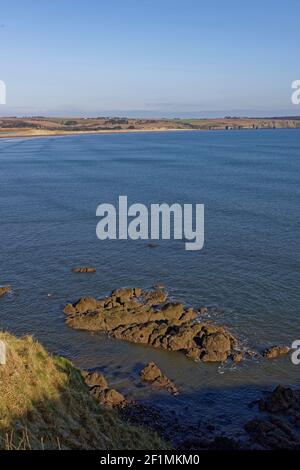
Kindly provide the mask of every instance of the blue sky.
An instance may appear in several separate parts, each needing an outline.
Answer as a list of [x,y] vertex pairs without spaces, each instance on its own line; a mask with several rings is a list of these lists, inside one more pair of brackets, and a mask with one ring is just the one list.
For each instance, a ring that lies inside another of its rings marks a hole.
[[88,0],[84,1],[70,0],[12,0],[2,3],[0,10],[0,79],[7,83],[7,105],[0,105],[0,114],[99,115],[172,116],[213,116],[230,114],[249,115],[300,114],[300,106],[291,105],[291,82],[300,78],[300,4],[299,0],[253,0],[246,2],[231,0],[202,1],[198,0],[173,1],[165,0]]

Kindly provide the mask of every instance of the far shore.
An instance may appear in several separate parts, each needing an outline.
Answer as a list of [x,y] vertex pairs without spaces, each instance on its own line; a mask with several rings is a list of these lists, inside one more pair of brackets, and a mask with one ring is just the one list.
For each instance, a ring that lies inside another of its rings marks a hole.
[[247,118],[239,117],[231,117],[208,119],[143,119],[112,117],[82,118],[70,117],[48,117],[36,116],[34,117],[0,117],[0,138],[22,138],[60,136],[77,135],[110,134],[152,132],[202,131],[219,130],[246,130],[269,129],[300,129],[300,117]]

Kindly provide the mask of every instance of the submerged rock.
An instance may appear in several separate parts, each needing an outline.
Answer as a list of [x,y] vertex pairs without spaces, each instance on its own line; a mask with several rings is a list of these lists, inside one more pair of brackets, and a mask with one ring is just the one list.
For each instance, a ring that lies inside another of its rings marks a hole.
[[140,375],[142,380],[146,382],[150,382],[152,386],[158,389],[164,389],[168,391],[174,395],[178,395],[179,393],[178,389],[172,381],[166,377],[154,362],[150,362],[146,367],[141,370]]
[[7,285],[5,286],[1,286],[0,289],[0,297],[4,296],[6,294],[11,292],[11,286]]
[[264,350],[264,351],[262,354],[264,358],[269,359],[273,359],[278,357],[284,355],[288,354],[290,352],[291,348],[287,346],[273,346],[269,348]]
[[88,267],[76,267],[72,269],[72,272],[75,273],[94,273],[96,272],[96,268],[95,267],[91,267],[87,266]]
[[140,288],[115,289],[109,297],[98,300],[94,298],[86,297],[82,298],[73,304],[67,304],[64,311],[67,316],[66,323],[73,328],[86,330],[107,332],[113,337],[131,342],[146,344],[153,347],[165,349],[171,351],[181,351],[189,358],[195,361],[212,362],[223,362],[232,357],[237,347],[237,341],[229,331],[208,321],[200,321],[198,313],[191,308],[185,308],[183,304],[168,301],[167,293],[162,289],[155,289],[143,292]]

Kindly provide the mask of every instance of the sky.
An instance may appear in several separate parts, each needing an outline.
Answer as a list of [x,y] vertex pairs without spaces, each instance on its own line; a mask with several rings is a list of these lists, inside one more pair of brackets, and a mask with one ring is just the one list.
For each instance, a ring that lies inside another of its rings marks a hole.
[[209,117],[230,115],[251,116],[300,115],[300,107],[291,103],[291,82],[300,78],[300,0],[252,0],[248,2],[233,0],[204,1],[200,0],[85,0],[43,0],[10,0],[1,2],[0,15],[0,79],[6,83],[7,105],[0,105],[0,115],[115,116],[158,117]]

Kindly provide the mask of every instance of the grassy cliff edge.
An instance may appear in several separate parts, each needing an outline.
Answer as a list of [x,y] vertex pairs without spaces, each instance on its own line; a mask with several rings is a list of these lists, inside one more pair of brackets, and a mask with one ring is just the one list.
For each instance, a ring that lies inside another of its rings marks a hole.
[[97,449],[101,450],[126,449],[134,449],[153,450],[166,449],[167,445],[155,434],[142,428],[129,425],[121,420],[115,411],[106,410],[99,405],[90,394],[82,378],[80,371],[73,366],[71,362],[64,358],[52,356],[44,349],[42,345],[30,336],[18,338],[6,332],[0,332],[0,339],[6,344],[7,352],[6,364],[0,366],[0,449]]

